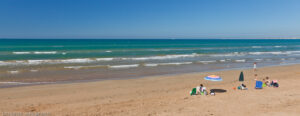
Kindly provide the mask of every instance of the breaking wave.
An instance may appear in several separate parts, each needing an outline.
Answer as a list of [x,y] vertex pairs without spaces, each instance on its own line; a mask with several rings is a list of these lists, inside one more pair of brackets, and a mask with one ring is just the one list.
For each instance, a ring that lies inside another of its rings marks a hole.
[[125,68],[134,68],[139,66],[139,64],[132,64],[128,65],[108,65],[108,68],[116,69]]
[[149,67],[159,66],[170,65],[182,65],[187,64],[191,64],[194,62],[172,62],[170,63],[154,63],[144,64],[144,66]]

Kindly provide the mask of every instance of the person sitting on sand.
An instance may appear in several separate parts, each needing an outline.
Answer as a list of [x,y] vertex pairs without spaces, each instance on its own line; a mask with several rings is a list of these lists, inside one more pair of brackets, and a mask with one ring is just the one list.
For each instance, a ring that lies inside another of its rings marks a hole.
[[207,95],[207,92],[206,87],[203,86],[203,84],[199,84],[201,85],[197,87],[197,92],[201,93],[200,94],[200,95],[205,94],[203,95]]
[[197,93],[196,91],[197,96],[199,94],[201,94],[201,90],[203,86],[201,83],[200,86],[195,87],[197,88]]
[[278,87],[279,87],[278,81],[277,80],[273,80],[270,85],[277,88]]
[[269,86],[270,88],[270,82],[269,77],[266,77],[266,81],[265,82],[266,86]]

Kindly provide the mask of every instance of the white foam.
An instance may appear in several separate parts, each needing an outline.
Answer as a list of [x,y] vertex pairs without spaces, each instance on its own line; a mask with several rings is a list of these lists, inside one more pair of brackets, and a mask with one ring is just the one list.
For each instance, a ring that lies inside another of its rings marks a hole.
[[243,53],[235,52],[234,53],[220,54],[211,54],[208,56],[217,57],[222,57],[229,56],[227,57],[234,56],[244,56],[247,54]]
[[113,52],[111,51],[104,51],[108,53]]
[[108,68],[131,68],[138,67],[140,65],[138,64],[133,64],[131,65],[108,65]]
[[7,66],[24,65],[32,65],[49,64],[60,64],[77,63],[89,63],[93,62],[108,61],[114,60],[114,58],[94,58],[96,59],[92,58],[78,58],[76,59],[62,59],[50,60],[44,59],[46,60],[24,60],[8,61],[0,61],[0,66]]
[[276,55],[287,54],[291,54],[288,52],[269,52],[272,54]]
[[192,50],[196,50],[201,48],[176,48],[172,49],[170,48],[168,49],[145,49],[143,50],[150,51],[181,51]]
[[224,60],[218,60],[221,62],[226,62],[225,58]]
[[110,61],[115,59],[113,58],[94,58],[96,59],[90,58],[79,58],[75,59],[71,59],[57,60],[52,60],[52,62],[57,63],[89,63],[99,61]]
[[58,52],[54,51],[47,51],[43,52],[39,51],[33,52],[35,54],[56,54]]
[[143,57],[128,58],[120,58],[123,60],[158,60],[171,59],[182,58],[189,57],[193,57],[200,56],[200,54],[192,53],[194,54],[188,54],[176,55],[172,55],[158,56]]
[[245,59],[241,59],[239,60],[235,60],[235,62],[246,62],[246,60]]
[[5,84],[14,85],[18,85],[31,84],[43,84],[56,83],[54,82],[33,82],[29,83],[21,82],[0,82],[0,84]]
[[7,71],[11,74],[18,74],[20,72],[16,70],[14,71]]
[[289,53],[300,53],[300,51],[286,51]]
[[18,82],[0,82],[0,84],[28,84],[30,83]]
[[9,65],[9,63],[2,61],[0,61],[0,66],[5,66]]
[[81,66],[66,66],[63,68],[70,69],[79,69],[83,67]]
[[192,64],[192,62],[173,62],[171,63],[160,63],[157,65],[179,65],[188,64]]
[[31,52],[13,52],[13,54],[31,54]]
[[118,69],[121,68],[134,68],[139,66],[139,64],[133,64],[129,65],[108,65],[108,68]]
[[62,52],[62,55],[66,55],[67,53],[66,52]]
[[29,63],[20,63],[18,64],[22,64],[25,65],[23,64],[27,65],[25,64],[30,65],[37,65],[46,63],[50,63],[52,61],[50,60],[28,60],[27,62]]
[[30,72],[38,72],[38,70],[30,70]]
[[300,53],[300,51],[275,51],[271,52],[250,52],[247,54],[256,55],[269,54],[277,55],[288,54],[295,54]]
[[157,64],[144,64],[144,66],[150,67],[154,67],[159,65]]
[[263,52],[249,52],[249,54],[254,55],[260,55],[265,53]]
[[291,52],[284,52],[279,51],[275,52],[250,52],[247,54],[256,55],[269,54],[278,55],[287,54],[291,54]]
[[262,48],[262,46],[252,46],[252,48]]
[[114,60],[114,58],[96,58],[96,61],[110,61]]
[[162,65],[160,66],[169,65],[181,65],[188,64],[192,64],[192,62],[172,62],[170,63],[158,63],[148,64],[144,64],[144,66],[152,67]]
[[63,68],[70,69],[76,69],[87,68],[100,67],[108,67],[104,65],[92,65],[90,66],[66,66]]
[[264,60],[262,59],[256,59],[254,60],[260,61]]
[[288,46],[273,46],[276,48],[286,47]]
[[216,62],[216,60],[213,60],[209,61],[197,61],[200,63],[207,64]]
[[58,60],[53,60],[58,63],[60,62],[63,63],[87,63],[95,61],[89,58],[78,58],[76,59],[72,59]]

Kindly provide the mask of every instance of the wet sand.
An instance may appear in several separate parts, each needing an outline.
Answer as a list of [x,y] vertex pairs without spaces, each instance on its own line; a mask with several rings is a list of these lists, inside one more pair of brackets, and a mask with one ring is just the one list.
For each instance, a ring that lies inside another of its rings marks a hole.
[[[281,66],[267,67],[258,69],[257,73],[260,80],[268,75],[272,79],[279,80],[280,88],[266,88],[259,90],[254,90],[254,73],[252,69],[244,70],[245,79],[245,83],[249,89],[244,91],[236,90],[232,88],[239,85],[238,78],[241,70],[220,71],[216,72],[209,72],[182,74],[161,76],[156,76],[145,78],[122,80],[111,80],[92,82],[78,83],[56,84],[28,86],[9,88],[0,88],[0,114],[6,114],[36,112],[52,115],[92,115],[109,116],[113,115],[120,116],[129,115],[144,116],[151,116],[155,115],[164,116],[194,116],[241,116],[250,116],[254,115],[263,116],[267,115],[278,116],[286,115],[291,116],[296,116],[300,114],[300,69],[300,65],[292,65],[288,66]],[[224,89],[228,91],[224,93],[216,93],[216,96],[190,96],[188,91],[202,83],[209,89]],[[222,75],[223,82],[215,82],[205,81],[203,77],[211,74]]]

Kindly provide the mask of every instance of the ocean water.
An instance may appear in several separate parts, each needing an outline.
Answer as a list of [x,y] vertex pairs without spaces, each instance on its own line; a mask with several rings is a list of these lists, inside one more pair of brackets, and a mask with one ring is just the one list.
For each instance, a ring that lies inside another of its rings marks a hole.
[[[174,39],[149,39],[145,40],[131,39],[44,39],[0,39],[0,80],[5,80],[9,77],[16,78],[20,75],[30,73],[30,77],[34,78],[36,73],[42,70],[62,69],[71,72],[90,69],[98,71],[102,73],[116,73],[121,74],[128,71],[134,73],[140,72],[138,76],[156,74],[167,74],[177,72],[191,72],[204,71],[216,69],[243,68],[251,67],[254,62],[257,62],[260,66],[289,64],[300,63],[300,40],[278,39],[253,39],[249,40],[225,39]],[[141,71],[146,73],[140,75]],[[111,77],[106,75],[107,78]]]

